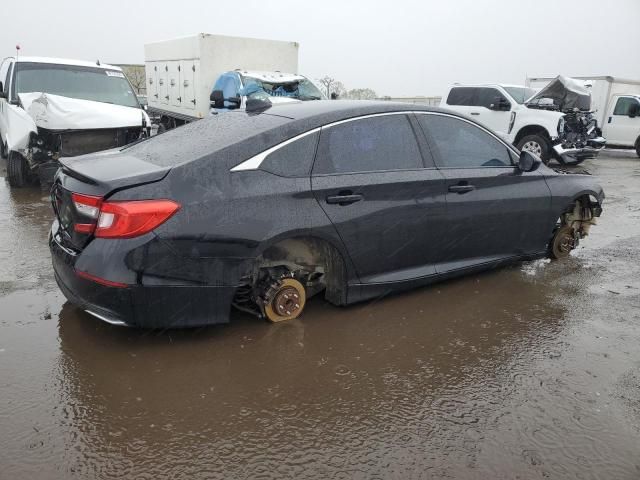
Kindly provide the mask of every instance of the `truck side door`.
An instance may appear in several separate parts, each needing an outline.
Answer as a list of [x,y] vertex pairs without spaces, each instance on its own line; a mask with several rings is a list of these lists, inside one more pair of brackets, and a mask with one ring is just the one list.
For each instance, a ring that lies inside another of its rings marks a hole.
[[606,119],[603,128],[603,136],[607,139],[607,143],[612,145],[629,146],[634,146],[636,140],[640,135],[640,117],[637,113],[631,117],[633,105],[640,107],[640,101],[637,97],[629,96],[618,96],[612,104],[611,109]]
[[479,87],[453,87],[450,91],[446,99],[446,107],[465,115],[471,115],[471,112],[477,110],[476,105]]
[[476,108],[472,109],[471,114],[476,120],[491,130],[502,133],[507,133],[511,114],[512,104],[501,91],[495,88],[489,87],[482,87],[477,89]]

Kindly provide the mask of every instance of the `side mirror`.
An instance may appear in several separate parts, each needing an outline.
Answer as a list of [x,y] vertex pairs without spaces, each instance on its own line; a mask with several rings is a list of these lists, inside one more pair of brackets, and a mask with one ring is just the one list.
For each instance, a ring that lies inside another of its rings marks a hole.
[[230,103],[233,105],[228,108],[240,108],[241,102],[241,97],[237,95],[235,96],[224,99],[225,101]]
[[633,104],[629,107],[628,116],[631,118],[635,118],[640,112],[640,104],[636,103],[634,104]]
[[509,111],[511,107],[511,106],[510,102],[505,99],[501,97],[496,97],[489,107],[490,110],[501,111]]
[[520,154],[519,160],[517,165],[518,169],[524,172],[531,172],[537,170],[542,163],[541,159],[532,153],[528,151],[522,151]]
[[[241,104],[241,100],[240,96],[236,96],[227,98],[224,98],[224,94],[222,90],[213,90],[210,96],[211,107],[212,106],[217,109],[228,108],[239,108]],[[227,107],[225,104],[225,102],[231,103],[232,105]]]
[[215,90],[211,92],[210,98],[211,106],[217,109],[224,108],[224,95],[222,90]]

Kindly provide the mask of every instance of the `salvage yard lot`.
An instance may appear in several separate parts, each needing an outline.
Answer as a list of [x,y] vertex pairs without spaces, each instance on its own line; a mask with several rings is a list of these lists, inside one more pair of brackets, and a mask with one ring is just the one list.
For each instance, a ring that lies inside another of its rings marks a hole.
[[263,475],[302,478],[417,478],[450,476],[454,478],[566,478],[639,478],[640,469],[640,159],[632,152],[606,150],[583,167],[599,177],[607,195],[602,216],[578,249],[564,262],[535,261],[346,308],[336,308],[314,298],[300,320],[273,325],[236,312],[228,326],[183,331],[153,332],[110,327],[66,304],[53,279],[47,240],[52,214],[46,190],[9,188],[0,182],[0,478],[74,478],[117,477],[254,478]]

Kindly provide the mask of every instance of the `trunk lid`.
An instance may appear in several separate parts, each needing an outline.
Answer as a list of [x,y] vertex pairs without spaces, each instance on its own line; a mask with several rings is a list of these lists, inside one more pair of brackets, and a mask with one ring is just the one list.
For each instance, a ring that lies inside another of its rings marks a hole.
[[51,199],[57,222],[56,240],[66,247],[81,251],[94,235],[83,231],[77,225],[87,225],[97,221],[79,207],[73,197],[73,193],[103,201],[116,191],[162,180],[170,170],[170,167],[162,167],[143,160],[128,153],[115,150],[91,155],[60,159],[61,167],[56,175],[51,192]]

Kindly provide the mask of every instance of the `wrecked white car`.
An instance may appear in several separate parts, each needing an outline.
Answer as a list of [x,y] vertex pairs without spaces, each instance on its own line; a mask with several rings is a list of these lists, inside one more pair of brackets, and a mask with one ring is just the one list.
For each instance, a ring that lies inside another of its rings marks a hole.
[[11,57],[4,60],[0,68],[0,152],[7,161],[7,178],[11,187],[21,187],[38,180],[44,183],[51,181],[62,157],[71,157],[124,146],[150,134],[150,120],[138,101],[131,85],[119,67],[81,61],[30,57],[21,57],[17,59]]

